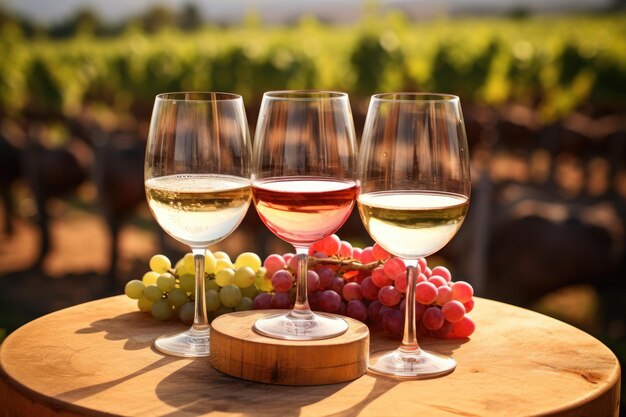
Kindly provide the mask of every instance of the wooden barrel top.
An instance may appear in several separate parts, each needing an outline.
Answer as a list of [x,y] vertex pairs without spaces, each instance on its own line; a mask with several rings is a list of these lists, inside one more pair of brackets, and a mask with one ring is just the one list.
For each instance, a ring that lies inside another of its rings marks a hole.
[[[595,338],[565,323],[531,311],[478,297],[472,314],[478,328],[469,340],[420,339],[422,347],[454,355],[459,365],[449,376],[429,380],[401,381],[367,374],[351,382],[329,385],[296,387],[264,384],[240,380],[220,373],[211,367],[207,358],[189,359],[164,356],[151,348],[153,340],[161,334],[185,328],[181,323],[160,323],[136,309],[135,302],[122,295],[83,304],[49,314],[25,325],[11,334],[0,347],[0,416],[158,416],[370,416],[526,416],[530,415],[616,417],[619,409],[620,365],[614,354]],[[396,346],[397,342],[372,331],[371,350]]]

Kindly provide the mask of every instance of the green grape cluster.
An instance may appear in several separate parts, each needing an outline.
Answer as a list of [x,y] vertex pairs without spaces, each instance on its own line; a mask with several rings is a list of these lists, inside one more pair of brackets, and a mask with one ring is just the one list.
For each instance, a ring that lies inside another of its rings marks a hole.
[[[195,262],[193,253],[187,253],[173,266],[169,258],[161,254],[154,255],[149,262],[150,271],[146,272],[141,279],[135,279],[128,282],[125,287],[125,294],[130,298],[136,300],[139,311],[150,313],[156,320],[179,320],[188,324],[193,322],[195,311]],[[204,258],[204,278],[207,312],[210,320],[222,314],[237,311],[249,310],[253,308],[253,299],[261,292],[268,292],[272,290],[272,283],[266,276],[266,271],[259,256],[251,252],[240,253],[234,263],[226,252],[220,251],[213,252],[206,250]]]

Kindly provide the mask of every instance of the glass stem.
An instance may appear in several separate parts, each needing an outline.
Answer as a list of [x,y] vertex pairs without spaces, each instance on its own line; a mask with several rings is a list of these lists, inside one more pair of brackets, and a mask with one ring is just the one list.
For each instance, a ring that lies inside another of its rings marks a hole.
[[404,333],[402,343],[398,350],[409,353],[419,351],[420,349],[417,342],[416,333],[415,308],[415,290],[417,275],[417,271],[415,265],[407,265],[407,287],[405,303],[405,316]]
[[205,332],[210,328],[207,316],[204,273],[205,267],[204,268],[205,259],[205,248],[191,248],[194,256],[195,272],[195,306],[194,321],[192,327],[193,330],[200,332]]
[[308,247],[296,247],[297,264],[296,283],[296,297],[293,310],[291,314],[297,318],[308,319],[312,317],[313,315],[308,302],[307,283],[308,259]]

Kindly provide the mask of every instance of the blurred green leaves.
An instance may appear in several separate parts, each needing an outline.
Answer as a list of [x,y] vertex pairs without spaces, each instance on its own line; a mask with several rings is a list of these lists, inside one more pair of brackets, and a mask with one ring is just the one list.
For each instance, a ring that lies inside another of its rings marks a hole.
[[28,39],[9,27],[3,29],[0,43],[0,106],[3,113],[10,114],[25,111],[36,114],[73,115],[86,102],[107,106],[116,111],[128,111],[137,107],[150,107],[156,93],[179,90],[213,90],[237,92],[243,95],[247,102],[258,102],[262,93],[267,90],[308,88],[344,90],[364,99],[376,92],[407,90],[447,92],[460,95],[463,99],[494,104],[510,101],[521,101],[538,105],[546,119],[556,118],[587,102],[618,107],[623,110],[626,104],[626,15],[549,16],[520,19],[492,18],[466,18],[411,22],[401,13],[394,12],[377,17],[369,15],[359,24],[351,26],[329,26],[305,15],[296,25],[263,27],[259,22],[238,27],[203,27],[187,33],[168,25],[168,16],[154,15],[159,30],[139,27],[112,38],[100,38],[87,34],[64,40]]

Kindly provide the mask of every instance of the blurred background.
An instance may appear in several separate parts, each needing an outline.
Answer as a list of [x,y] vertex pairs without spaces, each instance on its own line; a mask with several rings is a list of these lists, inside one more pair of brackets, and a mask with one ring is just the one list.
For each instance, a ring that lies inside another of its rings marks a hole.
[[[226,2],[153,1],[91,0],[5,0],[0,2],[0,291],[0,340],[20,325],[50,311],[122,291],[124,283],[145,273],[150,255],[161,252],[177,260],[187,249],[163,234],[147,210],[143,186],[143,153],[154,95],[166,91],[207,90],[235,92],[243,95],[252,134],[263,92],[274,89],[331,89],[349,92],[358,135],[362,128],[370,94],[388,91],[424,91],[452,93],[461,96],[472,160],[473,189],[469,216],[457,237],[431,261],[451,268],[454,279],[470,281],[479,295],[519,305],[562,319],[598,337],[624,361],[626,350],[626,11],[626,0],[537,1],[533,0],[452,0],[437,2],[398,0],[297,2],[285,0],[241,0]],[[215,247],[234,256],[243,251],[255,251],[261,256],[291,248],[266,231],[252,207],[240,229]],[[355,211],[338,235],[358,247],[372,244]]]

